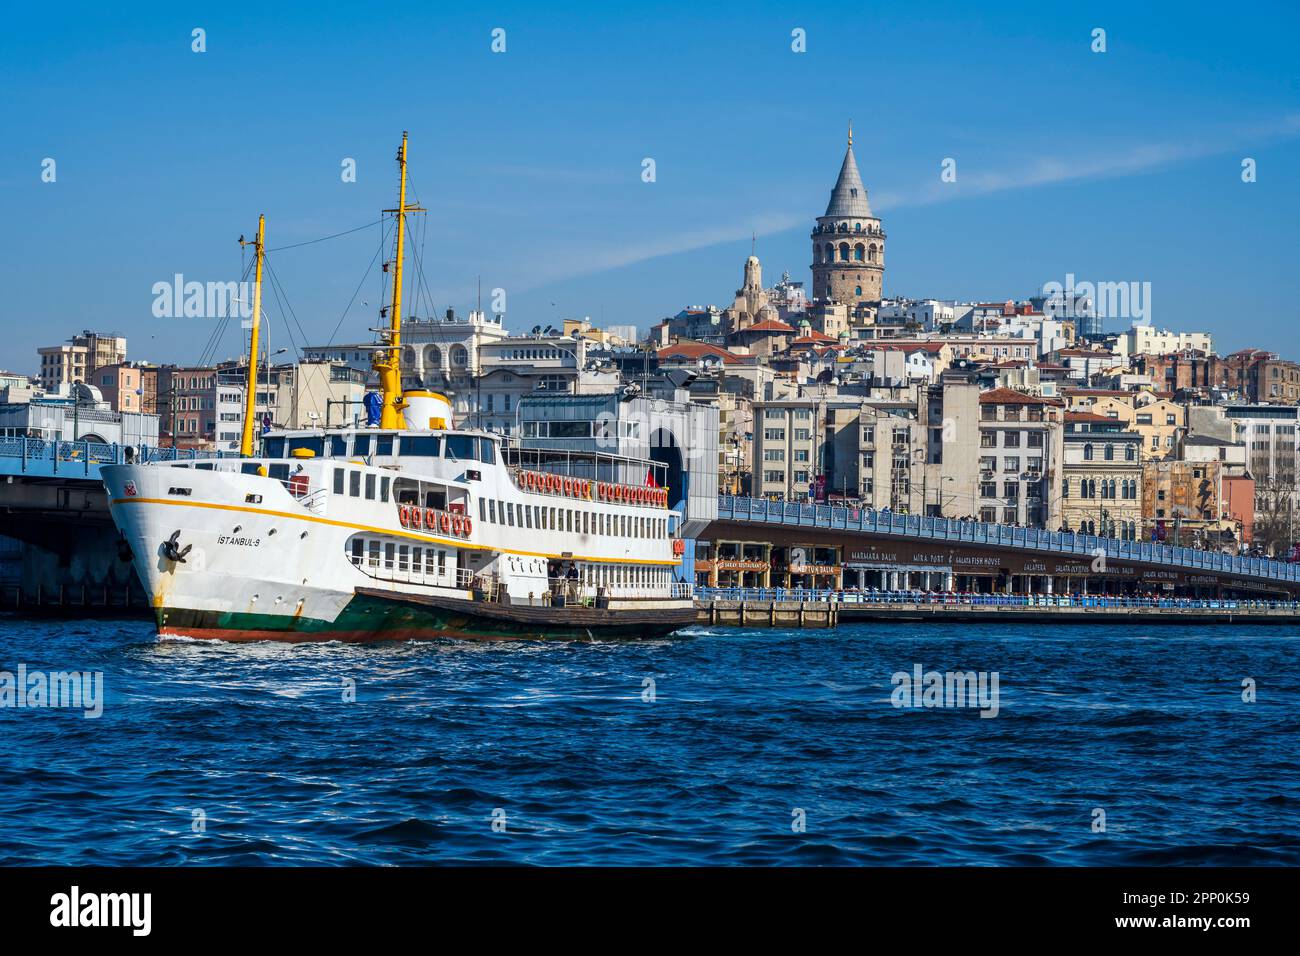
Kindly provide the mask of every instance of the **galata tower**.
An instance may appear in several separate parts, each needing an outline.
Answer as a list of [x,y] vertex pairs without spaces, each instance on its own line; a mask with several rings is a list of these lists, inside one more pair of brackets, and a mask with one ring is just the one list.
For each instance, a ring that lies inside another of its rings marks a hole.
[[877,303],[882,299],[885,236],[880,220],[872,215],[867,194],[859,173],[852,145],[852,129],[850,124],[847,150],[825,214],[817,218],[811,237],[813,250],[813,298],[847,304],[851,314],[858,304]]

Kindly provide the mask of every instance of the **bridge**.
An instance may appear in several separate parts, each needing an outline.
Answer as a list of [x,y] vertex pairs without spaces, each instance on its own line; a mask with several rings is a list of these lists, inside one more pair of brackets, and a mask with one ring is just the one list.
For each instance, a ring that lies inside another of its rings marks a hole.
[[[844,572],[856,574],[859,586],[899,592],[913,587],[936,591],[991,590],[1022,593],[1052,593],[1063,585],[1066,591],[1109,590],[1175,589],[1196,596],[1223,596],[1224,589],[1290,598],[1300,594],[1300,565],[1266,558],[1245,557],[1144,541],[1129,541],[1083,534],[830,505],[725,496],[720,498],[718,516],[702,536],[712,542],[763,542],[779,550],[826,547],[839,555],[838,575],[816,567],[812,575],[834,580],[836,590],[845,586]],[[715,558],[696,562],[697,571],[727,563]]]
[[[1292,599],[1300,596],[1300,564],[1136,541],[833,505],[724,496],[718,500],[718,514],[699,539],[710,543],[716,556],[695,561],[698,583],[716,586],[719,542],[754,542],[766,550],[766,560],[735,562],[749,567],[761,587],[771,586],[772,551],[788,555],[791,549],[828,549],[836,556],[833,565],[813,566],[806,576],[788,561],[780,568],[787,575],[810,577],[810,585],[844,589],[853,584],[888,591],[998,591],[1006,593],[1130,593],[1159,590],[1197,597],[1252,596]],[[53,533],[47,521],[63,519],[111,528],[100,484],[100,467],[125,462],[129,453],[138,461],[171,461],[234,456],[188,449],[141,447],[128,451],[125,446],[84,441],[72,442],[0,437],[0,475],[8,479],[0,498],[0,532],[46,548]]]

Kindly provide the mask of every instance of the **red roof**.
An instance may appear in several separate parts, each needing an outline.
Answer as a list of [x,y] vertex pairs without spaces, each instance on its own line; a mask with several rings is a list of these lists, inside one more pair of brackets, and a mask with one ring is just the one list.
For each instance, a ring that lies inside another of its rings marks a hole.
[[731,352],[726,349],[711,344],[692,341],[681,341],[656,352],[660,362],[677,358],[683,358],[697,361],[706,357],[715,357],[719,359],[725,364],[735,364],[743,362],[743,357]]
[[792,326],[782,321],[773,319],[769,319],[758,323],[746,329],[740,330],[740,332],[777,332],[786,333],[795,331]]
[[1067,411],[1065,415],[1066,421],[1083,422],[1098,422],[1113,423],[1121,421],[1112,417],[1090,412],[1076,411]]
[[792,345],[809,344],[813,344],[822,342],[831,343],[836,342],[835,338],[812,329],[807,335],[801,336],[793,340]]
[[1035,405],[1058,406],[1064,404],[1059,400],[1034,396],[1019,392],[1009,388],[995,388],[980,394],[980,404],[1025,405]]

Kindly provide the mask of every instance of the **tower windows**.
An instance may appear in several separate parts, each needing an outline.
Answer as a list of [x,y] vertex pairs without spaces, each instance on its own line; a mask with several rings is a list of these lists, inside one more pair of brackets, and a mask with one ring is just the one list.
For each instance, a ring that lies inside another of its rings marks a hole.
[[873,263],[877,262],[877,246],[873,243],[868,247],[868,261]]
[[864,260],[865,248],[863,244],[858,243],[854,246],[853,251],[854,259],[860,262]]
[[850,248],[847,242],[840,243],[839,250],[840,260],[846,262],[850,260]]

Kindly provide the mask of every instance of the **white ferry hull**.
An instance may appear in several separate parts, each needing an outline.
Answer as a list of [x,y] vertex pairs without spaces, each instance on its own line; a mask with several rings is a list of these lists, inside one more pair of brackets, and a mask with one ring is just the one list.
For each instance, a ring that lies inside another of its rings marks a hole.
[[[461,587],[416,588],[371,577],[344,558],[348,541],[359,525],[321,512],[295,498],[279,480],[229,471],[123,464],[102,469],[112,517],[131,548],[134,564],[151,603],[160,635],[243,641],[362,641],[432,639],[541,639],[641,638],[664,636],[694,621],[694,604],[689,600],[624,601],[615,609],[494,605],[476,602],[474,592]],[[168,542],[184,554],[168,557]]]

